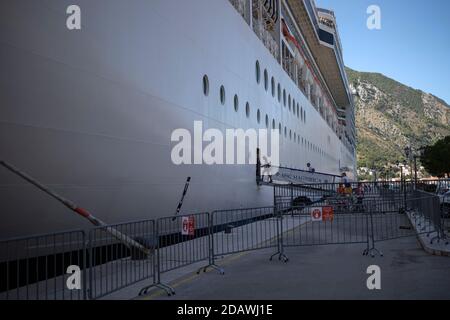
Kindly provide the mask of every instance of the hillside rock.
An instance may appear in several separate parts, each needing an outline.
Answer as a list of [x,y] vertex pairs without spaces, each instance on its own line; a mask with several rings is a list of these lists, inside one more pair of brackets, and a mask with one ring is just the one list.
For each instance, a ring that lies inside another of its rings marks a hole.
[[372,167],[374,164],[379,167],[390,165],[404,159],[404,148],[410,144],[416,150],[423,146],[430,144],[450,134],[450,107],[442,100],[428,93],[413,89],[378,73],[358,72],[347,68],[347,73],[351,88],[355,92],[356,116],[356,123],[358,135],[358,166],[363,167]]

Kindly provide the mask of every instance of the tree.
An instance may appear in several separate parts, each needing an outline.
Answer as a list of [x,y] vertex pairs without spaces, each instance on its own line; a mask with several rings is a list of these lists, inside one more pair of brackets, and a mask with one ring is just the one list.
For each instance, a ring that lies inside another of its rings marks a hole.
[[425,147],[424,150],[423,156],[421,157],[422,163],[426,170],[431,174],[440,177],[444,177],[446,176],[450,178],[450,136],[448,136],[441,140],[437,141],[434,145]]

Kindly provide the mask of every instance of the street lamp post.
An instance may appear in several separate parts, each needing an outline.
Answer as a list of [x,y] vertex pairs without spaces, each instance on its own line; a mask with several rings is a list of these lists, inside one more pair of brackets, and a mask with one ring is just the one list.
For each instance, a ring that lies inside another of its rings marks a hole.
[[[412,151],[411,145],[404,148],[406,159],[409,160],[410,173],[410,177],[412,181]],[[405,179],[406,181],[406,176]]]
[[406,173],[405,176],[405,181],[404,178],[403,171],[403,167],[405,167],[407,163],[406,159],[405,161],[404,159],[403,163],[397,162],[397,165],[400,167],[401,171],[401,183],[400,185],[401,189],[399,190],[403,191],[404,203],[404,209],[407,210],[406,191]]
[[417,173],[417,155],[414,155],[414,173],[415,179],[414,177],[415,181],[414,179],[415,183],[415,189],[417,189],[418,176]]

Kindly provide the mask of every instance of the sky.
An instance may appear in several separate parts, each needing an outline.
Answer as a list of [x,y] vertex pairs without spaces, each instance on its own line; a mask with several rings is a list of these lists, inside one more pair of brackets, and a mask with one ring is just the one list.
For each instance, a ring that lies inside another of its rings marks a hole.
[[[347,66],[357,71],[378,72],[409,86],[435,95],[450,104],[450,0],[316,0],[316,6],[334,10],[336,16],[344,53],[344,61]],[[378,5],[381,10],[381,30],[368,30],[367,25],[367,8],[371,5]]]

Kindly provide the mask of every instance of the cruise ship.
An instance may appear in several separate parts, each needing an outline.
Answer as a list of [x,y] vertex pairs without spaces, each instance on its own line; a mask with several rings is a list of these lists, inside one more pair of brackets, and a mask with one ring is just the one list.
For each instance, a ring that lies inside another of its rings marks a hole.
[[[179,128],[192,129],[195,121],[202,121],[204,129],[278,129],[280,136],[280,166],[296,170],[294,175],[307,178],[320,173],[339,176],[345,171],[350,178],[355,176],[356,142],[354,106],[344,67],[342,47],[333,11],[318,8],[313,0],[74,0],[4,0],[0,5],[0,158],[23,170],[54,191],[82,206],[107,223],[114,223],[173,215],[188,177],[191,181],[182,212],[203,212],[218,209],[273,205],[273,189],[255,183],[255,165],[174,164],[171,158],[173,148],[172,133]],[[0,238],[4,238],[90,227],[89,223],[41,191],[4,168],[0,168]],[[78,5],[81,29],[68,27],[70,5]],[[306,172],[308,162],[317,173]]]

